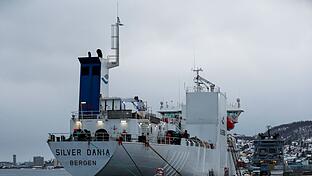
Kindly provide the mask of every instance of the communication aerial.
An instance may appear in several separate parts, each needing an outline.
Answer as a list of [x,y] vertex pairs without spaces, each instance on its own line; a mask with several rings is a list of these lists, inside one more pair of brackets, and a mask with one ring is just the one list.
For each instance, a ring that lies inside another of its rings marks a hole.
[[195,84],[196,84],[195,89],[198,93],[199,92],[203,90],[203,86],[208,90],[206,91],[214,92],[215,86],[215,84],[200,76],[199,73],[204,70],[201,68],[195,68],[194,66],[193,72],[197,73],[196,74],[196,75],[193,80],[194,80]]

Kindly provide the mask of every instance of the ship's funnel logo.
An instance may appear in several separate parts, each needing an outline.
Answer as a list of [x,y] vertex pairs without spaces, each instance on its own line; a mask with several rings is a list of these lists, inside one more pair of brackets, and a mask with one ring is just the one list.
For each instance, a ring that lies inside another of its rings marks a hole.
[[106,84],[108,84],[108,78],[109,78],[108,74],[105,74],[104,77],[101,78],[102,81]]

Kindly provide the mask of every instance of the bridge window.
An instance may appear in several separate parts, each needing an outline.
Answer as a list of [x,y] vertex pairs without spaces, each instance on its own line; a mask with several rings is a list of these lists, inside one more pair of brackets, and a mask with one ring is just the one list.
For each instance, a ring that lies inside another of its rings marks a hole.
[[276,149],[274,148],[270,148],[269,151],[269,153],[276,153]]
[[268,150],[264,148],[260,148],[259,151],[260,154],[265,154],[267,151]]

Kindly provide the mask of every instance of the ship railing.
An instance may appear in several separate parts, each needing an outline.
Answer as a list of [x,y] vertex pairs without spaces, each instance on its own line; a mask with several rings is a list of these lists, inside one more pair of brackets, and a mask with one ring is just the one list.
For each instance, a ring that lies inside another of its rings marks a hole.
[[[146,136],[138,136],[136,137],[129,134],[120,134],[114,137],[107,134],[92,136],[85,134],[81,136],[75,136],[71,133],[49,133],[48,142],[54,142],[75,141],[109,141],[130,142],[142,142],[146,141],[148,142],[161,144],[176,145],[190,146],[207,148],[214,149],[216,145],[203,141],[198,140],[176,137],[157,136],[159,137],[153,139],[151,138],[146,138]],[[154,140],[156,139],[157,141]]]
[[200,147],[214,149],[215,147],[215,145],[206,141],[197,140],[185,138],[175,137],[162,136],[158,136],[157,139],[157,143],[160,144],[165,144],[178,145],[189,146]]
[[108,135],[107,136],[105,135],[91,136],[87,134],[83,134],[83,133],[75,135],[71,133],[49,133],[48,142],[55,142],[72,141],[108,141],[115,140],[115,138],[113,138]]
[[182,142],[185,143],[186,146],[190,146],[201,147],[210,149],[214,149],[215,148],[215,144],[207,142],[208,141],[204,141],[196,139],[189,138],[187,139],[182,139]]
[[48,142],[54,142],[73,141],[111,141],[134,142],[138,142],[139,140],[139,138],[132,136],[128,134],[119,134],[119,135],[115,137],[111,136],[108,134],[102,134],[95,136],[93,136],[85,134],[80,135],[76,135],[69,133],[49,133]]
[[75,111],[71,112],[71,114],[72,118],[77,119],[98,119],[100,115],[100,112],[98,111]]
[[191,86],[193,87],[188,86],[187,88],[186,86],[186,92],[216,92],[220,93],[221,91],[220,87],[216,86],[215,86],[213,90],[209,89],[208,91],[207,88],[203,86],[200,88],[199,88],[195,86]]
[[48,142],[56,142],[65,141],[69,141],[70,135],[70,133],[49,133]]
[[206,148],[213,149],[215,148],[215,144],[210,143],[206,141],[197,140],[191,139],[185,139],[184,143],[185,143],[186,146],[190,146],[201,147]]
[[168,144],[177,145],[181,145],[181,139],[180,137],[176,137],[162,136],[158,136],[157,139],[157,143],[160,144]]

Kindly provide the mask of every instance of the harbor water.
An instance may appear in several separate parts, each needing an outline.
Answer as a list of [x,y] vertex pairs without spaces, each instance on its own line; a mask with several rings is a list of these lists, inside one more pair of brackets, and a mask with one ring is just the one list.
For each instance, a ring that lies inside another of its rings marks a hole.
[[70,176],[70,174],[63,169],[48,170],[42,169],[0,169],[0,176]]

